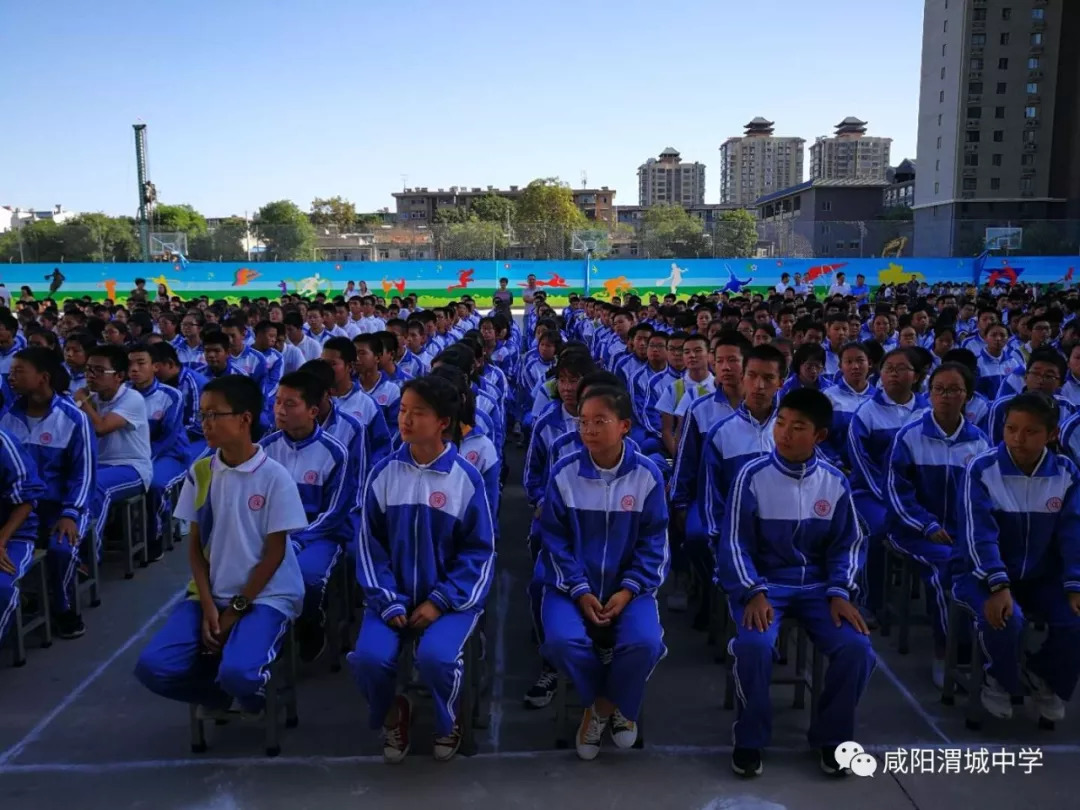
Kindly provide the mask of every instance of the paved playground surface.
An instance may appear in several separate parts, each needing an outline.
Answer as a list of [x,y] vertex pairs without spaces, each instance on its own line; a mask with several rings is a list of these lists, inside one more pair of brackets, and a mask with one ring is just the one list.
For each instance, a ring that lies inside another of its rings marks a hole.
[[[874,638],[881,662],[860,708],[857,741],[878,757],[879,769],[873,778],[826,779],[804,743],[809,712],[791,708],[791,687],[774,687],[775,745],[767,754],[765,775],[754,781],[738,780],[729,769],[731,712],[723,711],[723,671],[703,634],[691,630],[689,615],[664,613],[668,655],[655,672],[647,697],[646,749],[623,752],[607,746],[592,764],[554,748],[553,710],[524,710],[520,697],[537,675],[524,588],[531,567],[524,541],[529,514],[520,485],[521,454],[510,452],[512,473],[504,501],[497,587],[489,604],[488,653],[493,669],[488,729],[478,730],[479,755],[441,764],[430,759],[430,708],[419,709],[410,759],[396,768],[382,764],[377,734],[367,730],[365,707],[346,670],[331,674],[325,659],[301,670],[298,729],[282,731],[282,754],[274,759],[263,754],[261,726],[240,723],[208,728],[208,752],[190,753],[186,708],[150,695],[130,675],[139,651],[177,599],[189,576],[184,546],[125,582],[114,564],[106,563],[102,605],[87,612],[88,635],[44,650],[31,646],[27,666],[14,670],[6,653],[0,664],[0,808],[123,808],[184,809],[386,807],[451,809],[460,807],[589,809],[654,807],[666,810],[778,810],[804,808],[1023,808],[1074,806],[1080,785],[1080,700],[1072,700],[1069,717],[1050,732],[1020,711],[1011,722],[987,720],[980,731],[966,730],[960,708],[942,706],[928,676],[929,630],[914,629],[911,655],[899,656],[894,639]],[[937,761],[921,773],[884,773],[885,757],[895,760],[900,748]],[[984,747],[991,773],[971,773]],[[945,773],[946,762],[959,762],[959,773]],[[1039,762],[1025,770],[1022,760]]]

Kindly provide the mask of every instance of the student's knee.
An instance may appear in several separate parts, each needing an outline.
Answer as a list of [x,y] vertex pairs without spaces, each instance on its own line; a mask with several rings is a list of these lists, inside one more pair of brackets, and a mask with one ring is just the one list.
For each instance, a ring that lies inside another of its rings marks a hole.
[[775,646],[775,634],[766,632],[761,632],[740,627],[730,642],[731,653],[737,658],[744,659],[772,660]]
[[152,644],[142,651],[135,665],[134,674],[137,680],[146,687],[154,692],[162,684],[176,679],[179,673],[169,666],[166,660],[161,656],[158,648]]
[[830,661],[838,663],[843,666],[865,672],[872,671],[876,663],[876,657],[868,636],[862,634],[852,629],[851,632],[845,632],[828,654]]
[[353,650],[349,654],[347,659],[355,677],[359,677],[365,673],[370,673],[380,671],[391,672],[396,669],[397,649],[382,649],[371,643],[365,641],[363,634],[358,638]]
[[218,682],[224,692],[234,697],[240,698],[254,696],[264,687],[269,673],[263,674],[258,667],[252,666],[250,662],[231,660],[226,656],[220,664],[218,672]]

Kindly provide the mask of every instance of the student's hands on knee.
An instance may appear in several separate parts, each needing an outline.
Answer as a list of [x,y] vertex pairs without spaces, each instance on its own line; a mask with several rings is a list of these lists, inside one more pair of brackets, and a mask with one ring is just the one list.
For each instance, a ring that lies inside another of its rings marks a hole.
[[999,630],[1004,629],[1008,621],[1014,613],[1014,605],[1010,589],[1006,587],[991,594],[984,604],[984,616],[992,628]]
[[591,593],[585,593],[577,599],[577,603],[585,618],[591,623],[598,626],[605,626],[609,624],[611,620],[604,618],[604,608],[596,596]]
[[774,619],[774,610],[765,593],[759,592],[753,596],[745,606],[743,616],[743,625],[746,629],[764,632],[770,627]]
[[78,531],[75,523],[72,519],[64,517],[59,519],[53,528],[53,534],[58,536],[70,546],[75,547],[78,543]]
[[220,615],[216,606],[211,603],[203,605],[202,634],[202,641],[205,647],[213,651],[219,650],[221,645],[219,640],[220,630]]
[[869,629],[858,609],[848,600],[834,595],[830,600],[830,612],[835,626],[840,627],[843,621],[847,621],[859,632],[864,635],[869,635]]
[[953,545],[953,540],[944,528],[940,528],[935,532],[927,537],[928,539],[936,543],[948,545]]
[[1080,615],[1080,592],[1069,592],[1067,595],[1068,602],[1075,615]]
[[442,614],[441,609],[428,599],[414,609],[408,620],[408,625],[412,628],[418,630],[424,630],[439,618]]
[[402,630],[406,628],[408,624],[408,616],[404,615],[396,615],[386,620],[386,624],[391,628],[397,630]]
[[618,591],[610,597],[606,604],[602,607],[600,616],[610,622],[617,618],[634,596],[633,592],[625,588]]
[[6,549],[6,545],[0,545],[0,572],[6,573],[11,575],[15,575],[16,571],[14,564],[8,555]]

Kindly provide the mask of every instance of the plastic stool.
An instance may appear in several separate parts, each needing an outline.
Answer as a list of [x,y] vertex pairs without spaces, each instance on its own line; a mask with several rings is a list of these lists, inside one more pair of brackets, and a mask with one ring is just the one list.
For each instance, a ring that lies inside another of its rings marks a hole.
[[43,631],[42,648],[49,648],[52,643],[52,637],[48,580],[46,572],[46,550],[34,550],[32,561],[19,581],[21,593],[28,593],[38,596],[38,609],[29,616],[24,615],[21,596],[16,602],[12,631],[14,642],[14,650],[13,665],[18,668],[26,664],[25,640],[27,635],[39,629]]

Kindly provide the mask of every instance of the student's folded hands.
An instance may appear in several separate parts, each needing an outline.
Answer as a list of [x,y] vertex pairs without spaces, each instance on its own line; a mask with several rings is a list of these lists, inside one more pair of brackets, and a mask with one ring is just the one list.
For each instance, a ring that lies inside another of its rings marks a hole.
[[431,601],[425,601],[414,609],[408,620],[409,627],[421,631],[425,629],[433,623],[442,615],[442,611]]

